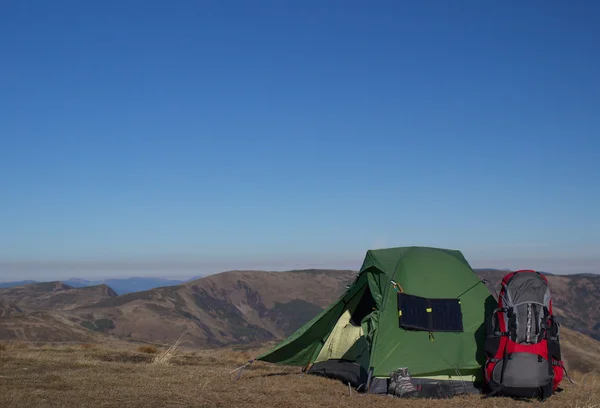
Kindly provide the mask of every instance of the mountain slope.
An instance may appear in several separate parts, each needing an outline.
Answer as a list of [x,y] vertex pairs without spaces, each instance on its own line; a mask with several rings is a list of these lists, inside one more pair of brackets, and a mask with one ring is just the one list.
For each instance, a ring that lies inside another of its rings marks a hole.
[[23,312],[21,308],[19,307],[13,302],[7,299],[0,297],[0,317],[4,317]]
[[109,319],[114,327],[107,331],[118,336],[149,341],[172,342],[185,332],[187,343],[191,345],[214,346],[271,340],[288,335],[322,310],[354,279],[355,273],[350,271],[332,271],[308,270],[285,272],[232,271],[209,276],[183,285],[166,287],[104,299],[91,305],[75,308],[70,312],[82,319],[82,324],[100,319]]
[[4,316],[0,315],[0,341],[14,341],[19,340],[35,342],[92,342],[96,340],[98,335],[77,323],[70,320],[63,314],[49,311],[37,311],[30,313],[14,313]]
[[135,292],[143,291],[161,287],[179,285],[185,283],[185,281],[179,280],[175,280],[147,277],[130,277],[132,278],[112,279],[108,279],[97,281],[89,281],[81,279],[77,279],[73,278],[63,282],[75,287],[79,287],[94,286],[103,284],[112,288],[116,293],[120,295]]
[[118,296],[110,287],[103,285],[75,288],[58,281],[54,282],[37,283],[0,289],[0,299],[5,302],[15,305],[25,311],[54,310],[68,310],[82,305],[93,304],[103,299]]
[[49,342],[69,342],[94,341],[96,333],[80,323],[81,319],[70,315],[67,311],[86,305],[93,304],[103,299],[117,296],[113,290],[105,285],[81,288],[75,288],[60,282],[45,282],[0,289],[0,340],[19,340]]
[[573,369],[583,373],[592,372],[600,373],[600,364],[598,364],[600,357],[600,342],[588,336],[562,326],[561,331],[561,351],[567,370]]

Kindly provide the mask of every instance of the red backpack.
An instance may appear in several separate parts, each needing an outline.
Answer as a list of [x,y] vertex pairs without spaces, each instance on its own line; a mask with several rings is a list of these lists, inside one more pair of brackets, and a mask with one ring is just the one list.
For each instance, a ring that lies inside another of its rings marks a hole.
[[498,307],[488,319],[485,349],[486,356],[485,371],[485,382],[487,396],[495,395],[522,398],[539,398],[544,401],[557,390],[565,372],[561,354],[559,336],[559,324],[555,321],[552,309],[552,298],[546,277],[535,271],[527,270],[521,270],[507,274],[502,281],[502,285],[498,298]]

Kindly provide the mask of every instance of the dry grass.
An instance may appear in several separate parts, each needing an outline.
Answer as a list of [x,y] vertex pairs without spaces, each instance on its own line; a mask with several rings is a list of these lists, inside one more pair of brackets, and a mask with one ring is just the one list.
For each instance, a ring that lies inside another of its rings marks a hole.
[[260,350],[202,350],[191,353],[179,349],[176,354],[171,352],[167,365],[153,363],[155,356],[137,350],[135,345],[116,347],[97,346],[92,348],[76,346],[50,346],[18,348],[7,347],[0,355],[0,407],[245,407],[280,407],[284,408],[307,407],[404,407],[408,408],[429,407],[467,408],[472,407],[498,407],[600,408],[600,376],[591,374],[585,376],[572,373],[577,385],[570,384],[566,381],[561,385],[566,389],[542,404],[538,402],[518,402],[504,398],[494,398],[483,400],[478,396],[458,397],[448,400],[409,400],[362,394],[353,391],[351,395],[347,386],[338,381],[301,374],[299,368],[277,366],[257,361],[248,367],[236,383],[237,372],[230,372],[258,354]]
[[23,341],[18,340],[20,341],[0,342],[0,351],[12,350],[17,349],[25,349],[29,348],[29,344]]
[[153,364],[164,365],[168,365],[175,355],[176,355],[182,340],[185,335],[185,332],[176,340],[177,341],[165,350],[161,351],[153,360]]
[[8,348],[17,349],[24,349],[29,348],[29,344],[28,343],[24,341],[18,340],[19,341],[14,341],[9,343],[8,346]]
[[143,346],[139,346],[137,349],[138,352],[150,354],[154,354],[158,353],[158,348],[155,346],[149,345],[145,345]]

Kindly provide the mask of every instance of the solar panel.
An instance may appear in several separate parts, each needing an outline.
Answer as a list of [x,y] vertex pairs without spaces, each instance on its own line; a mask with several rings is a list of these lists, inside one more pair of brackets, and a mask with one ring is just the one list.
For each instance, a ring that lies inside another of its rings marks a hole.
[[397,293],[398,301],[399,326],[406,329],[417,330],[422,330],[432,332],[463,332],[462,312],[459,299],[447,298],[428,298],[411,295],[404,293]]

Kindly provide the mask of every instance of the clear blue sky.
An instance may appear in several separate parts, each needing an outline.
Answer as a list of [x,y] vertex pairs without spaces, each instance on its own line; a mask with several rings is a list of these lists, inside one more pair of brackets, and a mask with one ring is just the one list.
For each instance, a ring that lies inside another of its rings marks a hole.
[[[175,274],[169,263],[186,262],[191,271],[214,272],[233,267],[298,267],[319,265],[358,268],[368,247],[426,245],[460,249],[475,266],[532,267],[558,272],[600,271],[600,3],[593,1],[425,2],[379,1],[101,1],[3,1],[0,11],[0,278],[37,277],[75,261],[90,266],[110,262],[103,273],[127,273],[118,262],[162,262],[155,274]],[[85,278],[86,266],[73,271]]]

